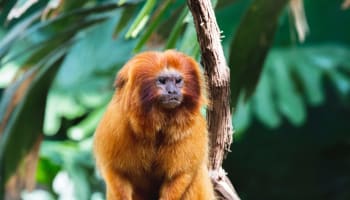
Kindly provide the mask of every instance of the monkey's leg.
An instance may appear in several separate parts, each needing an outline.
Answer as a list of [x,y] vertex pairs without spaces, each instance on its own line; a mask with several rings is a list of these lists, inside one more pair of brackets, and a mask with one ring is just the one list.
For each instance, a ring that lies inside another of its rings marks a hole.
[[183,200],[214,200],[216,199],[214,193],[213,187],[211,182],[209,178],[208,171],[204,165],[203,167],[201,167],[183,196]]
[[182,198],[186,190],[192,181],[193,175],[188,173],[185,173],[177,175],[169,180],[168,180],[162,185],[160,193],[160,200],[178,200]]
[[126,178],[112,170],[107,170],[109,171],[105,171],[104,175],[106,183],[107,189],[107,200],[132,200],[132,187],[130,183]]

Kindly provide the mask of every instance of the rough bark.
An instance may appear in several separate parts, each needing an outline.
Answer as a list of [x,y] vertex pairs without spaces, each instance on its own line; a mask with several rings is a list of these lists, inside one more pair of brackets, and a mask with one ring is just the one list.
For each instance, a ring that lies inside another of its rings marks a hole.
[[210,163],[211,177],[216,191],[220,199],[229,200],[235,200],[239,198],[235,190],[221,166],[226,152],[229,151],[230,145],[232,141],[232,136],[233,132],[231,111],[229,99],[230,95],[230,73],[225,59],[220,37],[220,32],[210,0],[187,0],[188,6],[192,14],[197,33],[197,37],[201,51],[201,61],[204,68],[206,77],[208,82],[209,96],[210,105],[207,111],[208,128],[210,135],[211,146],[210,157]]

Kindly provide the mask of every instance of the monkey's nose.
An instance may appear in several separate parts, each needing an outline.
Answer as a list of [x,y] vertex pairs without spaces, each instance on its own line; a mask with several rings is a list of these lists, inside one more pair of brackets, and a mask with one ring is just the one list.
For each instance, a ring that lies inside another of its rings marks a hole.
[[175,95],[173,94],[178,94],[178,88],[175,88],[177,87],[171,84],[169,84],[166,88],[168,94]]
[[168,94],[173,94],[171,95],[177,94],[177,90],[173,89],[174,90],[168,90]]

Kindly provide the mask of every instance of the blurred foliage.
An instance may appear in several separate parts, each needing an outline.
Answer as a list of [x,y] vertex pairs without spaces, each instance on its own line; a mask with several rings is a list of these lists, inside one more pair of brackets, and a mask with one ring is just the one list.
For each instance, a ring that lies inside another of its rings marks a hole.
[[[39,135],[43,133],[46,137],[41,146],[39,163],[37,170],[37,189],[33,192],[23,191],[22,199],[103,199],[104,184],[96,172],[91,152],[91,145],[94,130],[113,92],[113,83],[116,72],[136,53],[142,50],[175,48],[199,59],[200,54],[192,19],[184,0],[148,1],[134,0],[103,0],[75,1],[57,0],[23,1],[6,0],[0,2],[0,38],[0,87],[7,90],[1,90],[0,117],[0,195],[7,178],[12,174]],[[309,115],[310,109],[317,109],[327,104],[327,91],[332,90],[339,101],[348,106],[350,93],[350,27],[346,25],[350,20],[350,11],[340,10],[342,0],[304,1],[306,14],[311,31],[303,44],[298,43],[293,21],[285,1],[243,0],[218,0],[215,9],[218,23],[223,32],[222,42],[231,68],[234,117],[234,125],[236,132],[237,146],[233,145],[233,150],[238,149],[234,156],[238,157],[234,164],[246,159],[236,155],[245,151],[242,146],[259,151],[258,147],[251,146],[256,141],[250,137],[251,132],[261,132],[260,138],[271,138],[263,133],[270,131],[277,132],[288,128],[299,132],[315,117]],[[241,162],[231,173],[238,177],[238,191],[244,199],[260,199],[248,193],[254,193],[255,185],[237,174],[241,171],[251,173],[238,167],[272,161],[254,160],[250,163]],[[271,199],[273,190],[261,199]],[[308,199],[303,195],[291,199]],[[255,177],[263,179],[258,172]],[[272,182],[277,187],[282,187],[276,182]],[[315,193],[312,197],[322,198]],[[284,145],[275,147],[284,149]],[[282,173],[288,173],[287,168]],[[281,199],[287,199],[277,195]]]

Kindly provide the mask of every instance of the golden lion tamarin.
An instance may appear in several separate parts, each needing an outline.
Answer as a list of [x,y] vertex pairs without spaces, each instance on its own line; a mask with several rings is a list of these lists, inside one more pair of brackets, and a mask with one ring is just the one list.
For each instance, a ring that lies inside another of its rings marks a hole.
[[208,140],[206,122],[200,111],[206,100],[204,93],[205,87],[198,64],[191,58],[179,52],[172,50],[162,52],[146,52],[137,55],[126,64],[117,75],[116,84],[117,90],[110,103],[96,131],[94,141],[94,152],[97,164],[106,183],[108,200],[153,200],[157,199],[164,200],[211,200],[215,199],[212,185],[208,173],[207,165],[208,161]]

